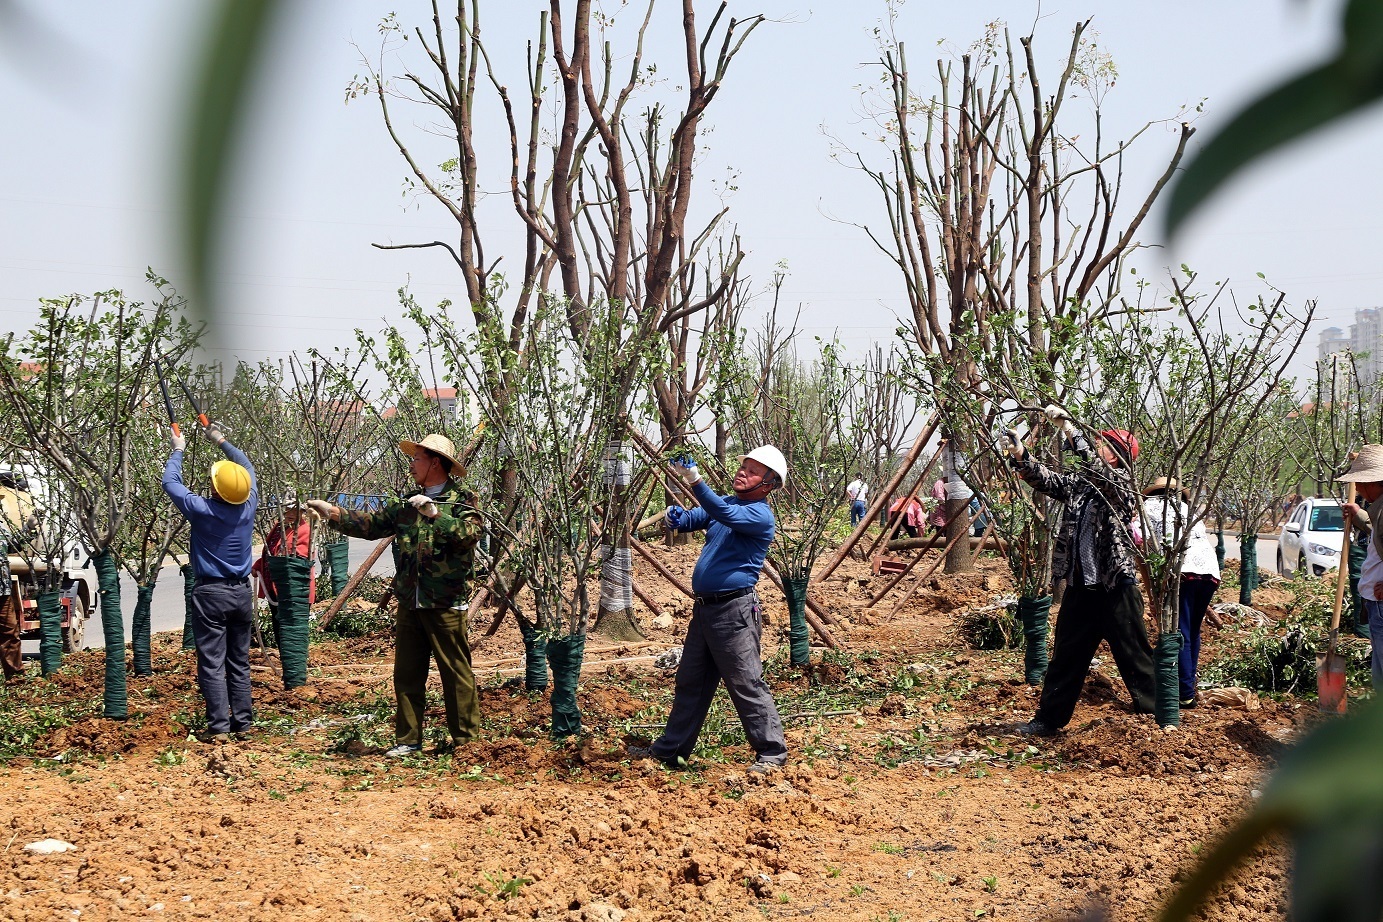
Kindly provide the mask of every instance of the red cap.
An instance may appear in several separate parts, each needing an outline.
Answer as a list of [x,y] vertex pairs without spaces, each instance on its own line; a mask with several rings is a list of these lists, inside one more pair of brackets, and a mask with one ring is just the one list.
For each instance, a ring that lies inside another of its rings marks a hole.
[[1101,437],[1112,443],[1126,455],[1130,461],[1135,460],[1139,453],[1139,443],[1136,437],[1128,430],[1120,429],[1108,429],[1100,432]]

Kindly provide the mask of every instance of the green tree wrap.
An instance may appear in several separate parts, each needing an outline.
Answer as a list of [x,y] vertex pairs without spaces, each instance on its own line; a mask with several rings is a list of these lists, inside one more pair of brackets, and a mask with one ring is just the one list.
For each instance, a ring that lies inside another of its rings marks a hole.
[[1037,687],[1043,683],[1048,666],[1048,625],[1052,596],[1047,595],[1037,598],[1021,597],[1017,603],[1017,615],[1022,625],[1025,640],[1024,661],[1024,677],[1027,684]]
[[195,637],[193,628],[192,607],[192,591],[195,584],[195,575],[191,563],[180,565],[180,571],[183,577],[184,585],[185,618],[184,622],[182,644],[182,650],[186,651],[195,650]]
[[110,719],[125,719],[128,715],[124,623],[121,608],[121,593],[118,569],[114,555],[107,549],[93,556],[92,560],[98,579],[101,618],[105,645],[105,676],[103,702],[103,717]]
[[134,671],[137,676],[149,676],[153,674],[151,655],[151,609],[154,584],[138,586],[137,599],[133,614],[132,627],[132,636]]
[[1367,546],[1352,541],[1348,547],[1348,556],[1351,623],[1354,633],[1362,637],[1369,637],[1368,617],[1358,590],[1358,586],[1364,561],[1367,555]]
[[1219,528],[1216,533],[1217,537],[1217,541],[1215,550],[1219,569],[1223,572],[1226,555],[1226,546],[1223,528]]
[[36,600],[40,626],[40,657],[43,676],[48,676],[60,669],[62,654],[60,593],[55,590],[38,593]]
[[1251,607],[1253,589],[1258,586],[1257,534],[1241,534],[1240,539],[1241,559],[1240,580],[1240,594],[1239,603]]
[[308,640],[310,631],[309,614],[309,584],[311,577],[312,561],[308,558],[293,556],[271,556],[267,558],[270,576],[277,590],[279,602],[279,627],[282,633],[278,640],[285,689],[291,689],[305,685],[307,681]]
[[531,626],[520,619],[519,625],[525,649],[525,669],[524,686],[526,691],[539,691],[548,687],[547,656],[548,644],[547,639],[535,626]]
[[1154,652],[1155,680],[1155,715],[1158,727],[1180,726],[1179,674],[1178,661],[1182,638],[1178,630],[1159,635]]
[[550,639],[547,643],[547,658],[552,670],[551,718],[551,735],[554,740],[578,734],[581,729],[581,716],[577,702],[576,694],[584,652],[586,635],[572,635]]
[[810,648],[808,628],[806,617],[806,606],[808,586],[808,575],[803,573],[794,573],[790,575],[784,574],[783,584],[790,617],[790,628],[789,632],[791,665],[804,666],[810,663]]
[[329,571],[333,597],[338,596],[342,593],[349,579],[349,539],[344,535],[340,535],[335,539],[322,545],[320,555],[323,562]]

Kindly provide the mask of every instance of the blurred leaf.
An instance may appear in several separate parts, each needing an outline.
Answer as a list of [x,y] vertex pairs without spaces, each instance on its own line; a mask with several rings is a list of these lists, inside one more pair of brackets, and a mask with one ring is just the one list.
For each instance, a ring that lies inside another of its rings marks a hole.
[[255,73],[274,20],[283,5],[277,0],[220,0],[209,16],[200,68],[192,88],[185,117],[181,204],[191,292],[190,307],[202,316],[214,320],[217,314],[210,282],[217,260],[217,237],[222,221],[222,204],[237,152],[248,99],[254,81]]
[[1375,0],[1351,0],[1343,14],[1343,45],[1335,58],[1294,78],[1249,105],[1206,144],[1177,179],[1171,192],[1166,219],[1168,236],[1174,235],[1194,212],[1233,175],[1258,158],[1298,138],[1383,99],[1383,4]]
[[1383,763],[1383,704],[1376,700],[1360,707],[1352,716],[1322,725],[1282,759],[1253,813],[1229,833],[1202,862],[1175,895],[1161,917],[1162,922],[1189,920],[1197,906],[1271,833],[1284,830],[1292,837],[1296,858],[1293,879],[1293,919],[1300,922],[1376,922],[1383,914],[1383,774],[1377,767]]

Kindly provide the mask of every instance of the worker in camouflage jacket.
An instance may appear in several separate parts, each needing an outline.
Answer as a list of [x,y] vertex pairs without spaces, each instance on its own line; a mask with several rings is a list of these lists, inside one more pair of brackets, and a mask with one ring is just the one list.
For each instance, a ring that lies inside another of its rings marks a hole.
[[482,520],[454,479],[465,475],[449,438],[431,433],[420,442],[402,441],[399,448],[411,458],[410,473],[420,489],[374,512],[348,511],[321,500],[311,500],[305,505],[332,521],[343,534],[372,540],[393,536],[396,567],[394,594],[398,604],[394,674],[396,701],[396,745],[385,754],[396,758],[418,752],[422,748],[425,688],[430,658],[436,659],[442,683],[447,721],[453,746],[474,739],[481,720],[467,634],[467,604],[476,546],[482,532]]
[[1106,641],[1131,696],[1135,713],[1150,713],[1154,711],[1155,688],[1154,667],[1146,628],[1129,523],[1137,513],[1138,501],[1129,466],[1138,453],[1137,439],[1126,430],[1112,429],[1101,432],[1094,452],[1063,409],[1050,404],[1045,412],[1070,441],[1081,461],[1075,473],[1056,473],[1029,457],[1016,431],[1007,432],[1010,463],[1029,486],[1065,504],[1053,560],[1053,578],[1068,581],[1056,624],[1053,652],[1036,716],[1019,730],[1026,735],[1053,736],[1070,721],[1099,642]]

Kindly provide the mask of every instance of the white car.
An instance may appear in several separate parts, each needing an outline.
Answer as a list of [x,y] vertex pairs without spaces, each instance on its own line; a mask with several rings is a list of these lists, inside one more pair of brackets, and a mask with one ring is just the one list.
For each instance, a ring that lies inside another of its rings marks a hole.
[[1278,572],[1287,575],[1300,570],[1318,576],[1339,566],[1344,536],[1343,512],[1339,501],[1332,498],[1308,498],[1299,503],[1282,526],[1278,541],[1277,562]]

